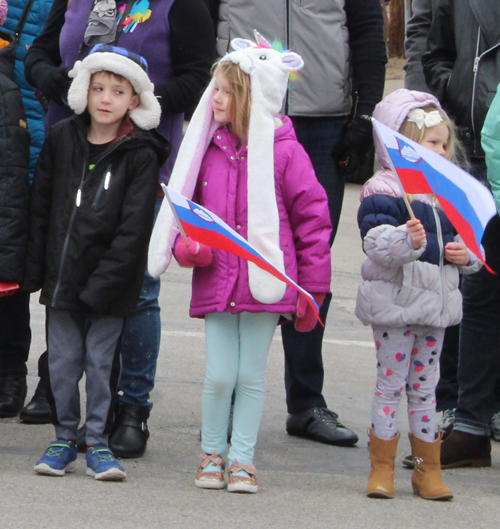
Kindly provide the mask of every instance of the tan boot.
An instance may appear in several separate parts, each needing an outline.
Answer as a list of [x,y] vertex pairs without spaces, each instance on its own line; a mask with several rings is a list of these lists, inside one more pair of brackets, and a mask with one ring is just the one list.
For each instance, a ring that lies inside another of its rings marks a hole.
[[371,498],[392,499],[394,496],[394,464],[400,433],[398,432],[396,436],[390,440],[383,440],[375,436],[372,430],[367,430],[370,438],[369,445],[369,450],[371,465],[371,469],[368,480],[367,492],[367,496]]
[[409,437],[415,462],[415,466],[412,477],[412,483],[414,494],[419,496],[425,499],[443,501],[453,499],[453,492],[445,486],[442,480],[441,471],[440,454],[442,433],[440,430],[437,439],[433,442],[426,442],[420,439],[411,433],[409,433]]

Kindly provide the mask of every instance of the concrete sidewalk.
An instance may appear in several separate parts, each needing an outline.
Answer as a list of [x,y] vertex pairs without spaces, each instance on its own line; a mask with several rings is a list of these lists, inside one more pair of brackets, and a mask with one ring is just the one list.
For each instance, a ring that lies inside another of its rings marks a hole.
[[[16,418],[0,420],[0,529],[38,528],[141,529],[155,528],[226,529],[240,528],[381,529],[453,527],[459,529],[493,528],[500,522],[500,444],[494,443],[492,469],[458,469],[444,472],[445,483],[456,493],[452,503],[429,502],[413,496],[410,481],[411,472],[401,467],[401,459],[409,453],[408,429],[404,405],[400,411],[401,440],[396,465],[396,499],[387,501],[367,499],[364,494],[369,468],[366,430],[369,425],[371,396],[375,379],[375,359],[370,330],[359,323],[353,313],[361,263],[363,259],[356,217],[360,187],[348,184],[340,227],[333,249],[333,298],[324,345],[325,381],[324,393],[329,406],[340,414],[341,420],[360,435],[360,441],[355,448],[337,448],[287,436],[285,429],[286,410],[283,383],[283,355],[278,333],[273,344],[267,370],[267,400],[256,455],[260,492],[254,496],[196,489],[193,479],[198,465],[202,386],[205,364],[203,321],[189,319],[190,272],[174,265],[162,278],[161,304],[163,325],[161,350],[156,387],[153,395],[154,407],[150,421],[151,437],[146,456],[140,459],[122,461],[129,477],[125,483],[100,483],[86,476],[84,458],[80,454],[76,471],[62,478],[51,478],[34,475],[32,468],[54,435],[52,426],[21,425]],[[36,364],[38,356],[44,349],[44,310],[32,296],[33,346],[29,366],[29,398],[37,385]]]

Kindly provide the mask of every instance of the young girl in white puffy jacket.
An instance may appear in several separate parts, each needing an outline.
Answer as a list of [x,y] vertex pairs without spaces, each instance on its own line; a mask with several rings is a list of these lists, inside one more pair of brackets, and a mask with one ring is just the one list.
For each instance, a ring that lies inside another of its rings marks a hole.
[[[400,435],[397,426],[399,403],[404,392],[407,396],[410,437],[415,465],[412,481],[414,493],[430,500],[449,500],[454,496],[441,480],[440,463],[441,433],[437,433],[435,403],[436,373],[446,327],[460,322],[462,315],[462,301],[459,289],[459,273],[474,273],[481,267],[481,263],[465,246],[433,195],[419,195],[411,197],[411,206],[416,218],[411,219],[404,201],[398,178],[393,172],[383,148],[375,138],[378,159],[382,167],[363,187],[358,218],[366,259],[362,266],[362,282],[357,292],[356,315],[366,325],[372,325],[377,357],[377,380],[372,406],[369,450],[371,462],[367,493],[372,498],[392,498],[394,494],[394,460]],[[426,93],[401,89],[390,94],[376,107],[373,116],[381,122],[431,150],[452,160],[458,147],[453,125],[436,98]]]

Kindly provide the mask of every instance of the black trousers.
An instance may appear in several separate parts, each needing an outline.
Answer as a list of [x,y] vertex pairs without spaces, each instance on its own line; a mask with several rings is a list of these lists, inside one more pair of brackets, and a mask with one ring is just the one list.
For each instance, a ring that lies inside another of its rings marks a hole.
[[31,341],[31,337],[29,303],[30,296],[28,292],[19,291],[13,295],[4,297],[0,297],[0,375],[26,375],[27,371],[26,363],[28,358]]
[[[326,403],[322,393],[324,374],[322,355],[322,344],[324,329],[318,322],[311,332],[297,332],[293,324],[286,324],[281,326],[282,340],[284,348],[285,364],[285,383],[287,408],[289,413],[298,413],[314,407],[327,407]],[[325,300],[320,310],[321,319],[325,325],[330,303],[332,298],[332,293],[326,295]]]

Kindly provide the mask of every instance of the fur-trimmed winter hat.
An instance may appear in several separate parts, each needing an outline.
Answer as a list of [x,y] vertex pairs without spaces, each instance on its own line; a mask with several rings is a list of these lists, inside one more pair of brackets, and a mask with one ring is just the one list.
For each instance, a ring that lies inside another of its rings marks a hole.
[[[284,271],[284,259],[279,242],[279,216],[275,190],[274,169],[274,155],[275,115],[279,113],[287,88],[290,73],[302,68],[304,63],[299,54],[283,50],[279,44],[272,44],[254,30],[255,41],[237,38],[230,41],[234,51],[225,55],[220,62],[229,61],[238,65],[250,78],[251,105],[248,134],[247,179],[248,199],[248,241],[280,270]],[[194,192],[202,160],[214,133],[221,124],[214,121],[211,103],[214,91],[213,77],[194,113],[182,142],[168,186],[190,199]],[[158,276],[166,270],[171,258],[171,250],[176,234],[173,216],[168,204],[164,201],[155,224],[149,248],[148,269],[151,276]],[[249,286],[253,297],[263,303],[274,303],[282,299],[287,285],[249,262]]]
[[94,46],[88,56],[81,61],[77,61],[68,75],[73,78],[68,94],[68,103],[77,115],[83,113],[87,106],[88,93],[91,76],[95,73],[102,71],[108,71],[124,77],[130,82],[135,91],[140,97],[140,104],[134,109],[129,112],[130,117],[140,129],[148,130],[156,128],[160,122],[161,108],[154,94],[154,85],[150,80],[147,73],[148,67],[146,60],[140,56],[123,48],[105,44],[99,44]]

